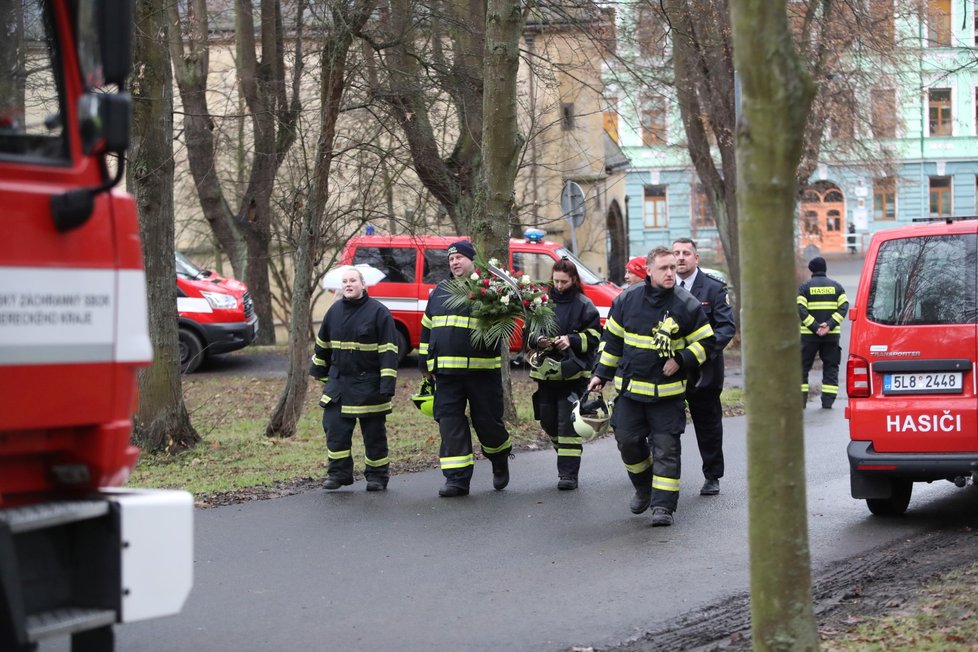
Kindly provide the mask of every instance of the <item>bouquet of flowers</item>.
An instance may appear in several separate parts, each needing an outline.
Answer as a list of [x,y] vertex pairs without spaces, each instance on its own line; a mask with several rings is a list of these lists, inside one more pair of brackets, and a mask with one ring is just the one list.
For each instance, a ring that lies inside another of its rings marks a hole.
[[478,325],[472,332],[473,345],[494,348],[502,341],[510,341],[519,326],[523,323],[532,331],[550,334],[556,334],[557,325],[553,309],[549,304],[548,285],[534,282],[526,272],[508,271],[501,269],[496,258],[488,261],[476,260],[474,271],[467,277],[459,278],[449,285],[450,297],[447,302],[448,307],[456,308],[464,304],[471,304],[471,317],[478,320]]

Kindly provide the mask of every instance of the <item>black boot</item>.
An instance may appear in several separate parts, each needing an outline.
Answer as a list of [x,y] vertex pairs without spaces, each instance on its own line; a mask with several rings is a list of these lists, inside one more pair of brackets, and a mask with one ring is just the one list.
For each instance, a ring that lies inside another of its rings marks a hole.
[[466,486],[462,486],[458,484],[454,484],[447,482],[438,491],[439,496],[444,497],[456,497],[467,496],[469,493],[469,488]]
[[635,493],[631,499],[629,505],[631,511],[635,514],[641,514],[650,507],[652,498],[652,470],[649,468],[639,474],[629,473],[629,478],[635,488]]
[[496,491],[502,490],[508,485],[510,477],[509,474],[509,467],[508,463],[510,454],[501,454],[491,460],[493,472],[493,486]]
[[343,486],[353,485],[354,480],[350,477],[344,477],[332,475],[328,475],[323,484],[323,488],[330,491],[338,489]]
[[558,486],[557,484],[559,490],[573,490],[577,489],[578,485],[578,480],[576,476],[559,476]]
[[367,478],[366,491],[371,492],[377,492],[384,491],[387,489],[388,477],[371,477]]

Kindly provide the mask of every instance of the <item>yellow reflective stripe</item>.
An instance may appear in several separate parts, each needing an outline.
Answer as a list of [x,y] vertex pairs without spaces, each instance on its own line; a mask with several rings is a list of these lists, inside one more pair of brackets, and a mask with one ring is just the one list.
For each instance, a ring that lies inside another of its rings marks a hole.
[[797,304],[800,305],[807,307],[808,305],[808,300],[805,296],[801,295],[800,294],[797,298]]
[[634,464],[625,464],[626,470],[630,473],[635,474],[639,474],[652,467],[652,460],[651,456],[646,459],[638,463]]
[[429,346],[428,342],[421,342],[419,346],[419,354],[422,355],[427,355],[429,350]]
[[836,312],[832,314],[831,318],[835,321],[837,325],[840,325],[844,318],[840,313]]
[[583,370],[564,379],[565,380],[575,380],[581,378],[585,378],[590,377],[591,373],[589,370]]
[[616,356],[606,352],[607,351],[602,351],[599,358],[599,364],[609,367],[617,367],[618,363],[620,359],[620,356]]
[[484,445],[482,446],[483,450],[486,454],[494,454],[502,451],[512,447],[511,437],[507,437],[507,438],[500,446],[496,447],[489,447]]
[[823,384],[822,389],[822,394],[830,394],[834,395],[838,394],[838,385],[833,385]]
[[432,321],[431,320],[427,314],[425,314],[422,318],[421,323],[422,327],[430,329],[432,325]]
[[635,348],[650,349],[654,349],[654,340],[652,336],[625,331],[623,338],[625,344]]
[[316,344],[322,348],[330,348],[330,342],[320,339],[317,335],[316,340]]
[[341,405],[341,413],[349,415],[367,414],[377,412],[387,411],[392,409],[392,403],[389,401],[381,404],[365,405]]
[[350,449],[339,451],[332,451],[327,448],[327,453],[328,459],[335,460],[343,459],[351,457],[351,451]]
[[582,437],[578,436],[558,436],[557,441],[558,444],[576,445],[582,445]]
[[609,317],[606,322],[605,329],[609,332],[618,337],[624,337],[625,331],[623,327],[613,318]]
[[807,383],[803,383],[801,386],[801,391],[804,392],[808,392],[809,390],[809,384]]
[[820,301],[816,302],[811,302],[807,305],[810,311],[821,310],[834,310],[838,307],[836,301]]
[[431,328],[443,327],[476,328],[478,324],[478,320],[470,317],[457,315],[442,315],[436,316],[432,319]]
[[841,307],[844,304],[849,302],[845,293],[843,293],[838,297],[837,303],[837,307]]
[[378,351],[379,345],[375,343],[363,343],[352,341],[344,341],[332,340],[330,343],[333,348],[341,350],[354,350],[371,352],[372,351]]
[[600,339],[600,335],[601,335],[600,331],[597,329],[591,328],[584,331],[594,336],[596,339]]
[[669,478],[661,476],[653,475],[652,482],[652,488],[667,491],[678,492],[680,481],[678,478]]
[[[323,394],[320,399],[320,406],[325,407],[333,400],[327,394]],[[324,383],[329,379],[321,379]]]
[[474,458],[472,454],[469,455],[452,457],[444,457],[440,458],[440,467],[443,469],[456,469],[474,465]]
[[708,323],[685,337],[685,342],[690,343],[696,342],[714,335],[713,330],[711,325]]
[[382,353],[387,352],[392,352],[397,353],[398,349],[397,345],[393,343],[388,343],[386,344],[381,344],[378,348],[378,352]]
[[[680,395],[685,391],[685,380],[662,384],[657,384],[633,379],[629,381],[627,390],[635,394],[644,395],[652,397],[668,397]],[[623,384],[622,378],[616,375],[615,382],[615,388],[621,392]]]
[[688,347],[688,350],[692,352],[701,366],[706,360],[707,356],[706,351],[702,344],[698,342],[695,342]]
[[501,357],[487,358],[473,358],[458,356],[439,356],[433,361],[429,359],[429,369],[433,369],[432,364],[436,364],[439,369],[462,369],[485,370],[497,369],[501,367]]
[[809,315],[808,314],[802,322],[802,326],[808,327],[815,323],[815,320],[813,316]]
[[561,448],[557,450],[557,456],[559,457],[563,456],[572,457],[582,457],[582,449],[573,449]]
[[327,367],[327,364],[325,360],[313,354],[312,359],[312,363],[317,366]]
[[393,368],[382,368],[380,371],[380,377],[390,377],[397,378],[397,370]]
[[364,461],[366,466],[377,467],[385,466],[389,464],[389,456],[378,460],[373,460],[365,457]]

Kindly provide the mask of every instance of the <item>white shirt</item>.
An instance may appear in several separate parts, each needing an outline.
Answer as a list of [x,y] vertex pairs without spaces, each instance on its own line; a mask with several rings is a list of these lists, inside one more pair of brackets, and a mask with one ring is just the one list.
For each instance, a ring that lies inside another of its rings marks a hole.
[[[689,277],[685,279],[679,278],[679,284],[684,283],[686,291],[691,291],[691,288],[696,278],[699,271],[697,266]],[[682,287],[682,285],[679,286]]]

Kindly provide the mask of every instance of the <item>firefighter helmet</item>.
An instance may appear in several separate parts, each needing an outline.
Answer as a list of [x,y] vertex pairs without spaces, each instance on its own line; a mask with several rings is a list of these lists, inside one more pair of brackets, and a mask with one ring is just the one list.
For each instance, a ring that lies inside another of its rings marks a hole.
[[428,378],[424,376],[417,392],[411,396],[411,400],[422,413],[428,416],[433,416],[434,392],[434,383]]
[[612,403],[606,402],[602,394],[595,392],[585,394],[583,398],[578,399],[573,403],[572,416],[573,428],[578,435],[589,440],[602,434],[609,428],[613,407]]

